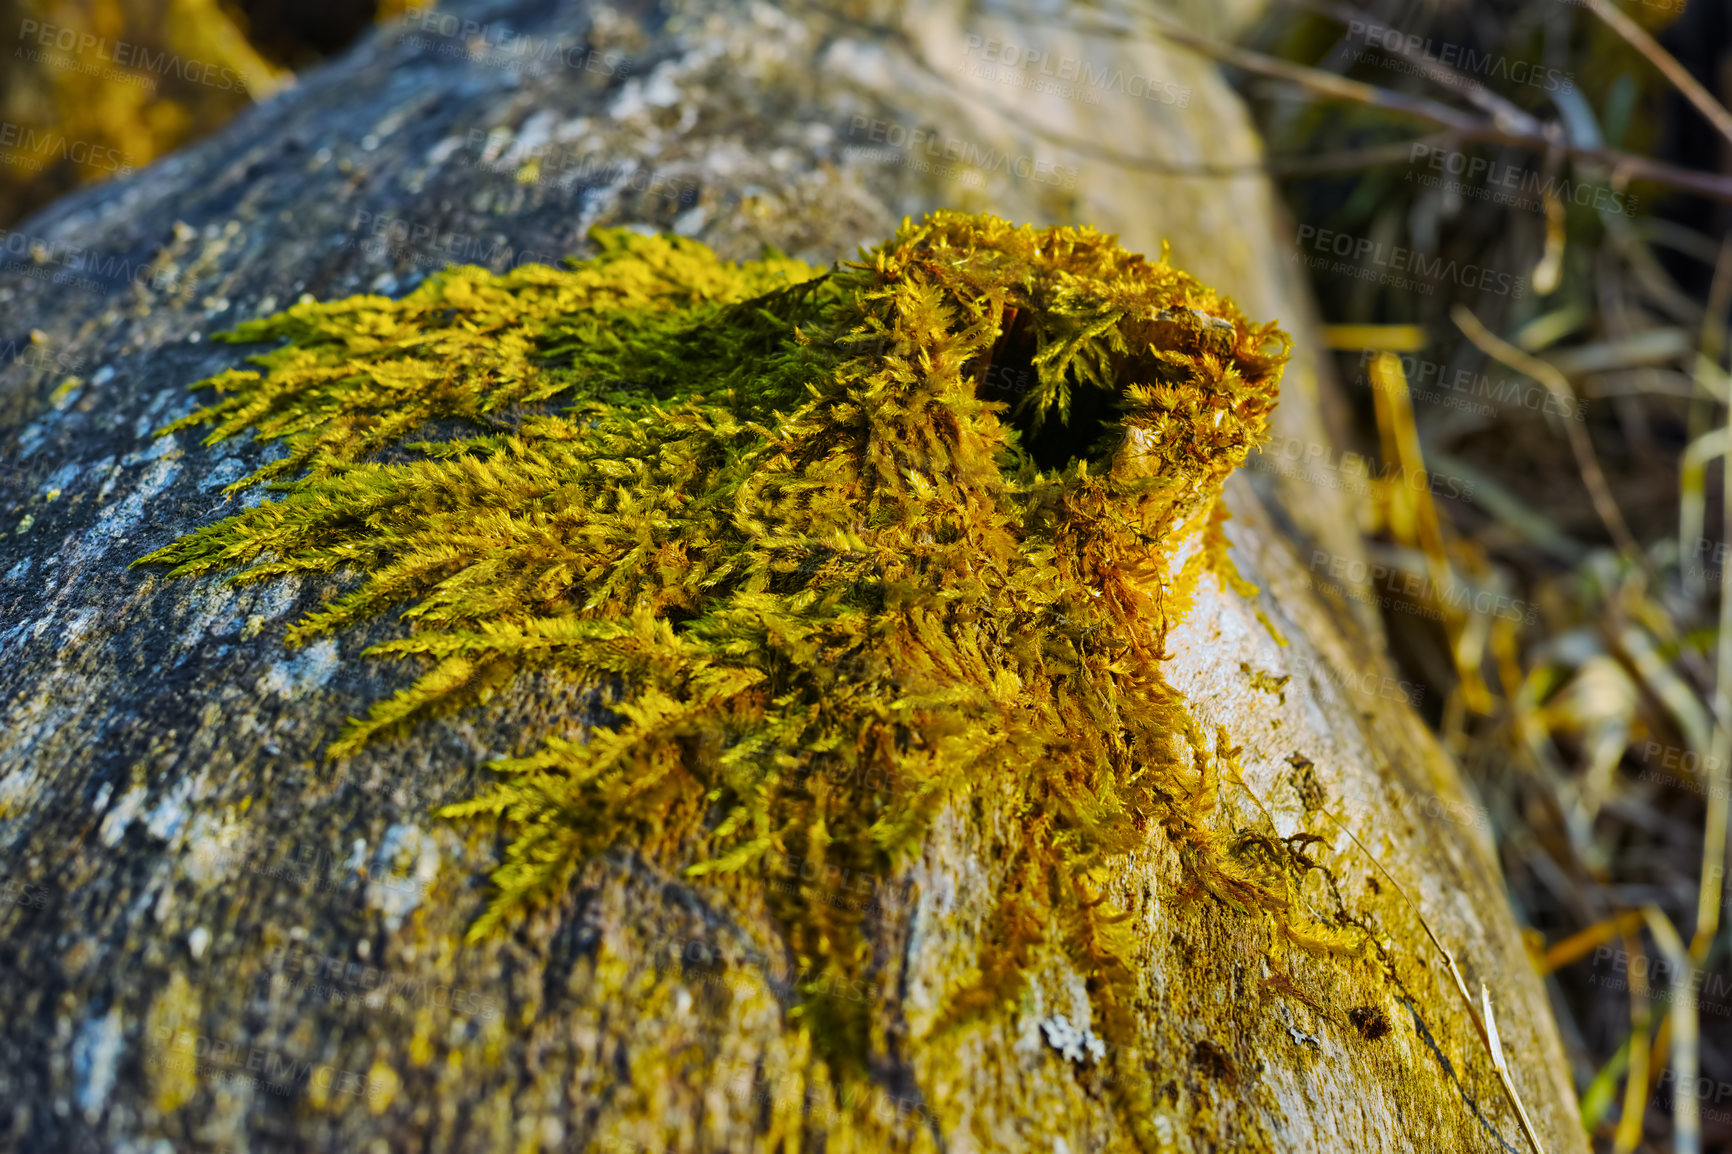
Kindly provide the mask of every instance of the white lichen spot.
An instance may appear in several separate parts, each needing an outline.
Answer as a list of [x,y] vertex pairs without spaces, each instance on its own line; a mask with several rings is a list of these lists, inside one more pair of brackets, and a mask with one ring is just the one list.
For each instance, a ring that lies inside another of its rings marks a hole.
[[188,934],[187,943],[190,956],[196,961],[201,959],[210,944],[211,934],[205,927],[196,927]]
[[1048,1044],[1059,1051],[1061,1055],[1068,1060],[1079,1064],[1085,1061],[1099,1061],[1105,1058],[1105,1044],[1090,1028],[1073,1026],[1066,1015],[1058,1014],[1041,1020],[1039,1024]]
[[114,1085],[123,1043],[123,1024],[119,1008],[112,1008],[104,1017],[87,1019],[80,1027],[73,1041],[72,1051],[77,1103],[87,1122],[96,1123],[103,1113]]
[[33,422],[28,425],[18,434],[17,443],[18,447],[16,455],[21,460],[30,456],[40,447],[46,437],[46,430],[41,422]]
[[418,907],[437,875],[441,855],[434,837],[413,824],[397,823],[388,828],[374,857],[367,885],[367,907],[384,913],[387,927],[393,931],[399,928],[404,917]]
[[21,648],[28,642],[40,637],[54,622],[53,616],[46,616],[35,621],[24,621],[0,633],[0,656],[16,648]]
[[[204,639],[207,633],[232,631],[238,614],[234,612],[235,589],[225,583],[215,584],[200,592],[199,596],[193,601],[191,618],[178,639],[178,648],[189,648]],[[228,630],[218,628],[218,624],[227,621]]]
[[67,620],[62,632],[60,646],[64,648],[74,645],[81,641],[91,626],[103,617],[101,610],[95,607],[84,607],[73,612]]
[[445,137],[430,149],[426,158],[428,164],[435,167],[441,166],[456,152],[463,146],[464,141],[463,137],[456,135]]
[[142,810],[144,801],[148,794],[147,787],[138,783],[128,790],[105,816],[99,830],[99,835],[104,844],[112,848],[118,844]]
[[38,491],[46,497],[54,493],[63,493],[72,488],[81,477],[89,473],[91,467],[80,463],[69,463],[59,469],[43,483]]
[[197,484],[201,492],[211,492],[240,479],[249,471],[238,457],[225,457],[203,472]]
[[[253,605],[254,615],[268,621],[283,615],[292,607],[301,585],[300,579],[290,577],[262,583],[253,587],[255,591]],[[321,642],[309,647],[309,651],[317,648],[326,642]]]
[[[143,520],[146,503],[169,486],[179,472],[178,458],[184,454],[176,452],[172,457],[166,456],[153,461],[133,484],[127,496],[117,503],[103,508],[95,524],[85,536],[77,551],[77,560],[92,560],[102,555],[117,541],[123,538]],[[106,484],[98,500],[109,490]]]
[[664,61],[646,78],[631,77],[612,102],[609,110],[615,118],[624,120],[640,115],[649,108],[672,107],[681,103],[681,93],[673,78],[676,68],[674,61]]
[[296,657],[275,663],[259,678],[258,688],[261,693],[273,693],[288,698],[303,695],[324,685],[336,671],[338,654],[336,642],[328,637],[306,646]]
[[[177,438],[173,433],[155,440],[147,448],[128,453],[121,458],[121,465],[130,467],[149,461],[157,460],[179,449]],[[140,420],[154,423],[151,418],[145,417]]]
[[191,778],[180,778],[169,792],[153,809],[146,820],[148,829],[153,836],[165,841],[171,841],[187,822],[187,801],[194,784]]
[[245,833],[244,825],[233,820],[232,813],[225,813],[219,819],[204,811],[194,815],[187,827],[183,855],[178,863],[183,875],[202,888],[214,886],[233,876],[244,855],[240,849]]
[[513,160],[527,159],[537,155],[550,143],[557,120],[552,112],[544,109],[537,111],[527,118],[518,131],[510,149]]

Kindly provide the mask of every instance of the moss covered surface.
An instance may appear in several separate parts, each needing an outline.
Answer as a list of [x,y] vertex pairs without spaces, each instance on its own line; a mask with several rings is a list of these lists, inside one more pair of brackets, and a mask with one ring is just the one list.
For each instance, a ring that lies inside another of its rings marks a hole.
[[[902,905],[891,882],[920,852],[938,813],[972,813],[1006,857],[994,865],[998,898],[958,982],[921,1031],[927,1044],[1017,1002],[1041,952],[1055,951],[1080,975],[1114,1073],[1105,1080],[1145,1145],[1160,1145],[1139,1046],[1137,944],[1111,881],[1154,827],[1164,827],[1190,887],[1309,951],[1357,952],[1365,934],[1343,914],[1322,920],[1302,897],[1309,836],[1277,837],[1273,821],[1223,836],[1208,819],[1240,771],[1229,734],[1203,731],[1161,673],[1166,641],[1205,569],[1240,587],[1223,550],[1221,484],[1264,434],[1288,341],[1175,268],[1127,253],[1093,230],[1015,228],[995,218],[939,213],[828,272],[777,257],[734,265],[691,241],[604,230],[596,257],[565,269],[447,270],[400,301],[371,296],[296,307],[241,327],[228,339],[287,343],[205,383],[220,396],[169,429],[214,425],[211,442],[250,431],[289,450],[230,490],[270,483],[281,494],[142,558],[181,574],[229,570],[238,583],[289,573],[335,573],[348,587],[289,631],[298,644],[398,609],[408,628],[365,652],[422,661],[420,679],[351,723],[332,755],[398,739],[427,716],[482,706],[501,687],[528,676],[610,687],[613,725],[496,762],[498,785],[443,815],[496,820],[508,839],[493,902],[471,937],[500,930],[622,844],[770,917],[796,984],[793,1012],[830,1096],[895,1046],[870,998],[835,996],[904,979],[870,930]],[[836,878],[854,879],[859,900],[836,901]]]

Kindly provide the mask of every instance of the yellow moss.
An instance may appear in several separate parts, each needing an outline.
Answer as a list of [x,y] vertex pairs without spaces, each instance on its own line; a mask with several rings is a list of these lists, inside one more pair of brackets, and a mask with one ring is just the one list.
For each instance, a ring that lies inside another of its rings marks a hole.
[[400,1089],[400,1080],[394,1069],[388,1064],[382,1061],[375,1061],[369,1069],[367,1080],[368,1105],[370,1112],[376,1116],[381,1115],[388,1110]]
[[151,1004],[145,1019],[145,1064],[156,1110],[163,1114],[171,1113],[192,1100],[198,1089],[198,1049],[201,1002],[197,991],[180,971],[175,971]]
[[[993,781],[1022,829],[980,956],[981,981],[952,1000],[946,1021],[1015,1002],[1036,948],[1058,947],[1087,975],[1102,1035],[1123,1047],[1135,1037],[1129,917],[1079,879],[1103,877],[1159,823],[1200,887],[1242,912],[1273,916],[1295,944],[1334,951],[1357,940],[1304,914],[1305,840],[1206,831],[1223,774],[1237,780],[1236,751],[1223,731],[1207,741],[1161,674],[1167,636],[1206,571],[1246,591],[1226,559],[1221,484],[1265,433],[1289,341],[1169,264],[1130,254],[1091,228],[1018,228],[994,217],[938,213],[828,272],[776,257],[734,266],[692,241],[598,230],[595,257],[566,268],[448,269],[399,302],[375,296],[311,303],[242,326],[230,339],[287,343],[205,383],[220,397],[170,429],[214,424],[208,442],[250,431],[288,452],[230,489],[270,482],[283,494],[142,558],[185,574],[237,569],[236,582],[287,573],[350,572],[352,586],[290,629],[295,644],[398,607],[409,631],[366,652],[423,661],[420,679],[355,722],[329,750],[340,757],[443,712],[479,706],[529,671],[617,689],[613,725],[494,763],[499,785],[444,815],[501,821],[512,835],[479,936],[564,884],[578,865],[621,841],[769,906],[808,991],[872,975],[864,903],[834,903],[797,864],[808,859],[851,876],[888,877],[920,849],[930,817]],[[793,1011],[842,1074],[872,1047],[869,1011],[849,999],[813,996]]]

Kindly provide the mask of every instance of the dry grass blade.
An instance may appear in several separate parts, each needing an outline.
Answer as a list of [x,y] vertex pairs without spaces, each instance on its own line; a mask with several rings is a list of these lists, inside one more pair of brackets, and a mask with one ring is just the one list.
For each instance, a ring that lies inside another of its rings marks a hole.
[[[1451,90],[1491,115],[1501,128],[1535,134],[1543,130],[1540,122],[1515,104],[1447,64],[1402,41],[1388,47],[1380,41],[1377,46],[1406,60],[1417,70],[1436,83]],[[1375,26],[1378,18],[1350,5],[1319,0],[1295,0],[1299,5],[1324,14],[1349,27],[1356,23]]]
[[1539,295],[1548,296],[1556,290],[1562,279],[1566,233],[1566,216],[1563,203],[1554,192],[1548,189],[1542,194],[1546,221],[1545,245],[1542,257],[1531,274],[1533,289]]
[[[1680,470],[1680,502],[1679,537],[1681,556],[1687,556],[1696,541],[1701,539],[1705,529],[1706,507],[1706,482],[1707,466],[1714,460],[1724,458],[1728,450],[1728,435],[1725,427],[1709,431],[1693,440],[1682,455]],[[1701,579],[1693,574],[1686,574],[1698,588],[1702,587]]]
[[[1722,200],[1732,200],[1732,177],[1683,168],[1612,148],[1569,145],[1558,125],[1544,125],[1530,131],[1516,130],[1433,100],[1350,80],[1333,73],[1212,40],[1151,11],[1142,14],[1163,37],[1241,70],[1285,80],[1319,96],[1357,103],[1427,120],[1458,135],[1463,139],[1506,144],[1603,164],[1618,174],[1620,179],[1646,179]],[[1109,26],[1095,29],[1079,23],[1073,26],[1078,30],[1124,35],[1129,29]]]
[[1658,68],[1675,87],[1681,92],[1728,141],[1732,143],[1732,114],[1681,64],[1643,29],[1608,0],[1584,0],[1585,4],[1604,22]]
[[[1519,1117],[1524,1133],[1537,1150],[1541,1148],[1532,1124],[1513,1082],[1497,1031],[1488,987],[1482,981],[1483,1033],[1485,1043],[1491,1055],[1494,1067]],[[1456,977],[1460,983],[1460,976],[1457,972]]]
[[[1701,326],[1699,350],[1693,375],[1695,385],[1710,396],[1732,407],[1732,381],[1718,364],[1725,342],[1723,317],[1732,298],[1732,235],[1722,241]],[[1679,545],[1681,557],[1687,557],[1702,533],[1706,514],[1706,462],[1712,457],[1725,455],[1725,426],[1696,439],[1685,453],[1681,476]],[[1685,587],[1698,598],[1705,593],[1705,582],[1693,566],[1684,565]],[[1693,407],[1692,417],[1699,410]]]
[[[1519,349],[1491,333],[1466,306],[1456,305],[1451,309],[1451,316],[1467,337],[1486,355],[1514,370],[1528,375],[1546,387],[1566,412],[1573,413],[1579,402],[1567,379],[1553,366]],[[1643,554],[1614,499],[1586,431],[1580,422],[1568,419],[1565,423],[1573,452],[1598,514],[1620,551],[1632,560],[1639,560]]]
[[1631,1154],[1641,1143],[1648,1098],[1650,1070],[1650,1013],[1647,983],[1647,959],[1638,934],[1629,932],[1624,935],[1626,953],[1630,959],[1628,983],[1631,1008],[1631,1030],[1629,1044],[1629,1062],[1622,1113],[1614,1138],[1613,1154]]
[[[1697,1005],[1691,993],[1694,967],[1677,932],[1665,914],[1650,904],[1642,909],[1650,932],[1673,969],[1668,1020],[1671,1030],[1671,1067],[1676,1087],[1693,1087],[1697,1084],[1699,1065],[1699,1047]],[[1701,1154],[1699,1105],[1695,1095],[1681,1089],[1672,1095],[1672,1114],[1675,1128],[1673,1154]]]
[[1643,630],[1631,624],[1618,633],[1619,648],[1646,688],[1667,710],[1683,735],[1690,749],[1699,753],[1707,751],[1711,743],[1712,723],[1695,690],[1670,666],[1652,637]]
[[[1160,36],[1243,71],[1287,81],[1317,96],[1366,105],[1429,121],[1443,128],[1455,142],[1482,141],[1553,153],[1605,166],[1621,181],[1642,179],[1732,203],[1732,176],[1689,169],[1613,148],[1571,145],[1557,125],[1543,125],[1532,131],[1518,131],[1439,102],[1347,79],[1334,73],[1227,44],[1196,33],[1150,10],[1136,14]],[[1053,130],[1028,119],[1027,126],[1036,134],[1083,154],[1095,156],[1129,168],[1180,175],[1240,176],[1277,170],[1266,164],[1218,166],[1184,165],[1135,156],[1079,141],[1073,132]],[[1069,31],[1112,37],[1136,36],[1142,29],[1121,22],[1092,22],[1070,19],[1050,22]],[[1365,150],[1367,158],[1405,160],[1414,141],[1391,147]],[[1005,111],[1009,106],[995,101],[982,101]],[[1333,153],[1331,165],[1345,154]],[[1280,162],[1298,166],[1304,161]],[[927,71],[938,71],[923,61]]]
[[[1695,965],[1703,964],[1719,926],[1723,896],[1732,769],[1727,763],[1732,756],[1732,565],[1721,565],[1719,627],[1716,645],[1716,669],[1714,699],[1715,724],[1707,761],[1710,777],[1696,927],[1690,945],[1690,958]],[[1732,540],[1732,470],[1723,469],[1722,494],[1722,540]],[[1726,457],[1724,445],[1732,443],[1732,406],[1728,406],[1721,439],[1723,459],[1732,464],[1732,457]]]
[[1395,353],[1420,351],[1426,347],[1428,338],[1423,326],[1408,324],[1336,324],[1323,326],[1323,341],[1330,349],[1352,351],[1368,350]]
[[1412,911],[1433,946],[1444,960],[1467,1015],[1498,1072],[1500,1084],[1516,1113],[1524,1134],[1536,1154],[1544,1154],[1544,1150],[1512,1079],[1493,1026],[1489,1029],[1490,1014],[1489,991],[1485,995],[1486,1018],[1482,1018],[1453,956],[1436,935],[1416,903],[1406,889],[1344,822],[1328,809],[1318,810],[1350,839],[1393,887]]
[[1628,911],[1582,930],[1548,947],[1536,968],[1542,976],[1575,962],[1592,950],[1615,937],[1625,936],[1643,923],[1643,915],[1636,911]]

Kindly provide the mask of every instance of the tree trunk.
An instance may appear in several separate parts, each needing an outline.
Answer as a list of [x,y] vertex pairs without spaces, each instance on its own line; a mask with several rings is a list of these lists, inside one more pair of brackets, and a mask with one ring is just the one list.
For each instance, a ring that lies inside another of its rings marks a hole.
[[[770,245],[822,265],[890,234],[901,216],[951,206],[1040,223],[1089,222],[1152,254],[1169,238],[1175,263],[1296,337],[1275,429],[1284,444],[1327,445],[1325,367],[1269,184],[1260,178],[1153,174],[1123,161],[1250,162],[1261,150],[1242,108],[1207,64],[1175,51],[952,6],[766,5],[729,0],[573,6],[531,0],[412,15],[184,153],[58,203],[5,238],[0,573],[1,1020],[0,1145],[15,1150],[1482,1150],[1530,1148],[1428,927],[1455,957],[1475,998],[1489,985],[1513,1080],[1547,1152],[1586,1150],[1563,1053],[1474,805],[1382,655],[1374,612],[1317,591],[1316,557],[1347,565],[1361,555],[1343,494],[1269,471],[1230,482],[1232,557],[1263,593],[1251,601],[1209,579],[1169,643],[1168,676],[1207,731],[1220,724],[1239,747],[1247,791],[1223,787],[1211,826],[1226,835],[1269,814],[1282,834],[1315,833],[1344,912],[1376,938],[1358,955],[1306,949],[1198,888],[1157,829],[1122,879],[1140,941],[1138,1069],[1090,1049],[1089,975],[1055,950],[1033,962],[1025,998],[940,1035],[935,1009],[981,966],[976,929],[995,902],[1001,873],[973,812],[951,806],[930,829],[923,859],[874,894],[880,969],[867,1088],[837,1084],[793,1015],[765,910],[735,907],[653,855],[623,850],[588,863],[570,891],[513,935],[466,946],[499,846],[428,811],[471,795],[528,722],[593,716],[591,699],[550,684],[516,685],[486,706],[337,762],[323,753],[349,716],[407,683],[409,669],[353,658],[395,626],[289,651],[283,628],[329,594],[318,582],[285,579],[236,591],[215,578],[169,580],[129,562],[219,516],[220,488],[271,458],[264,445],[148,435],[195,404],[185,387],[252,352],[201,339],[299,298],[401,292],[446,262],[505,267],[584,251],[590,225],[627,223],[694,236],[742,260]],[[1180,13],[1224,35],[1252,12]]]

